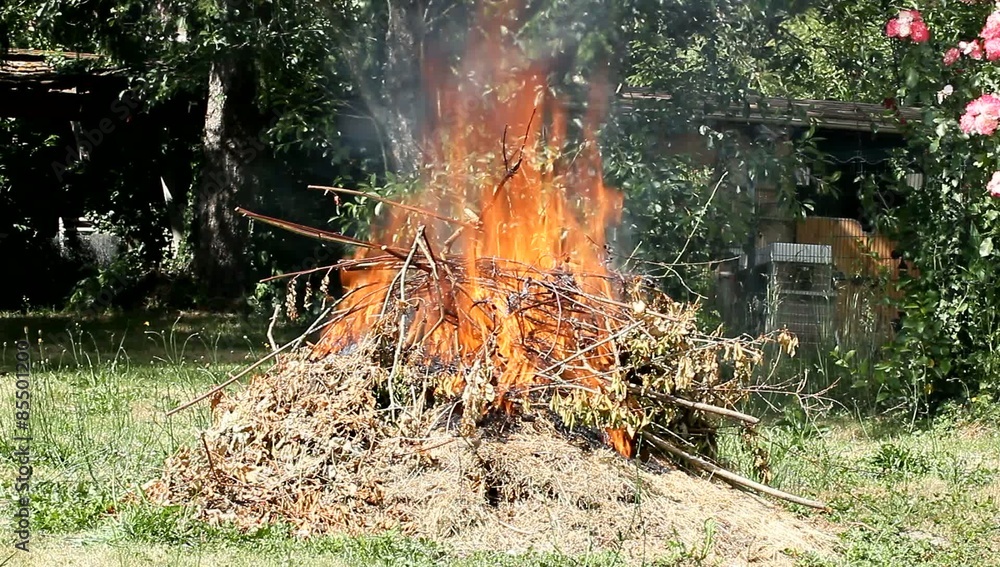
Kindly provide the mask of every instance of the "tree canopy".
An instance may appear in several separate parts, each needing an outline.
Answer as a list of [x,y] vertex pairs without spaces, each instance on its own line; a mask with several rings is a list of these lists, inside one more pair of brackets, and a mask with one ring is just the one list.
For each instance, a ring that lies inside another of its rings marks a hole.
[[[61,303],[71,296],[90,304],[108,285],[147,293],[165,279],[187,300],[221,307],[249,297],[260,303],[279,300],[280,290],[254,284],[260,277],[300,269],[348,252],[304,244],[298,237],[258,230],[236,213],[236,206],[361,235],[379,207],[366,198],[329,199],[303,190],[310,183],[342,184],[388,195],[410,190],[430,155],[428,137],[449,112],[433,94],[437,82],[478,72],[475,57],[487,57],[491,43],[509,42],[546,66],[550,91],[581,106],[598,98],[612,105],[600,131],[606,178],[627,195],[617,254],[655,275],[678,297],[703,297],[711,287],[706,268],[747,240],[750,190],[760,180],[774,181],[791,208],[805,205],[788,172],[805,163],[821,178],[825,167],[813,129],[766,131],[747,144],[709,119],[716,111],[744,107],[765,97],[850,101],[922,108],[922,120],[904,126],[909,150],[896,156],[894,174],[857,185],[878,190],[858,196],[870,206],[894,193],[900,206],[879,205],[878,225],[903,241],[924,275],[909,288],[905,329],[896,356],[918,361],[905,368],[886,366],[883,378],[895,388],[979,388],[968,375],[983,365],[981,341],[1000,330],[991,317],[996,204],[981,188],[991,183],[997,157],[990,135],[958,124],[963,107],[996,89],[992,39],[982,35],[993,6],[986,2],[935,2],[914,15],[890,2],[779,0],[528,0],[519,4],[449,0],[329,1],[189,0],[24,0],[0,5],[0,49],[45,49],[56,70],[115,69],[129,88],[107,102],[106,115],[61,119],[0,119],[0,231],[6,244],[47,266],[40,274],[71,270],[47,286],[28,285],[7,300],[11,305]],[[116,265],[74,272],[48,244],[62,219],[87,216],[124,239],[127,252]],[[916,170],[924,174],[924,190],[908,188],[905,177]],[[622,98],[624,91],[657,92],[655,101]],[[96,53],[96,58],[68,60],[59,52]],[[676,138],[685,137],[688,152],[672,150]],[[494,84],[471,81],[489,97]],[[499,25],[485,28],[482,13]],[[939,265],[942,253],[956,261]],[[925,29],[913,34],[913,20]]]

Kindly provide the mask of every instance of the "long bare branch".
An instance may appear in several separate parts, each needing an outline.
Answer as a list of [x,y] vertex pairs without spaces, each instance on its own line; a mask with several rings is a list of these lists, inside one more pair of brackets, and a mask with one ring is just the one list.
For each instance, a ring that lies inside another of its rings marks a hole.
[[801,497],[767,486],[727,470],[702,458],[682,450],[671,443],[647,431],[643,431],[643,437],[656,447],[694,466],[735,486],[748,489],[790,502],[809,507],[824,510],[829,510],[828,506],[821,502]]
[[391,248],[394,252],[399,249],[361,240],[338,233],[295,223],[256,213],[237,207],[236,211],[252,219],[298,234],[318,239],[370,249],[386,249]]

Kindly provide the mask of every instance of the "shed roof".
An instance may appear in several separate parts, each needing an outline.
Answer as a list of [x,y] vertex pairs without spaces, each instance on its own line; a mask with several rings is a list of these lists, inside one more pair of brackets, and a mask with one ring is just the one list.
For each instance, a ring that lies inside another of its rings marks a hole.
[[[765,124],[792,126],[808,126],[815,124],[824,128],[857,131],[875,131],[898,133],[902,131],[902,123],[909,121],[919,121],[922,109],[914,107],[904,107],[896,110],[880,104],[823,100],[793,99],[773,97],[749,97],[745,105],[735,104],[725,109],[708,111],[705,117],[730,123]],[[630,88],[621,95],[626,102],[647,101],[670,101],[671,95]]]
[[127,80],[118,70],[91,66],[76,68],[57,67],[52,61],[57,58],[65,60],[97,63],[100,57],[87,53],[46,51],[29,49],[12,49],[0,54],[0,116],[11,117],[80,117],[92,113],[107,114],[108,97],[116,95],[127,86]]

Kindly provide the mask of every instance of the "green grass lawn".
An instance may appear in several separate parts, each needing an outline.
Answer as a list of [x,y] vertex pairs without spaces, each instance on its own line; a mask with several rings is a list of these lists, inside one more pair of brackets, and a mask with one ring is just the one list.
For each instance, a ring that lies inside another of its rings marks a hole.
[[[617,565],[620,561],[612,554],[573,558],[551,554],[510,555],[497,552],[460,558],[440,545],[392,534],[363,538],[329,537],[300,542],[281,525],[250,535],[193,521],[183,508],[164,508],[145,503],[137,496],[140,485],[157,476],[160,464],[181,445],[193,443],[210,418],[206,403],[167,418],[164,412],[202,392],[266,352],[266,321],[214,316],[165,314],[157,316],[122,316],[78,323],[67,317],[0,317],[0,373],[0,399],[7,409],[0,411],[0,429],[13,431],[13,342],[27,335],[33,344],[32,401],[33,422],[32,553],[16,553],[7,564],[17,565]],[[885,420],[829,417],[817,420],[775,421],[762,429],[761,440],[771,452],[772,483],[781,488],[827,501],[834,510],[827,515],[798,508],[801,514],[819,516],[840,534],[840,560],[802,557],[800,565],[946,565],[967,567],[999,564],[1000,544],[1000,429],[994,419],[953,415],[910,429]],[[14,540],[10,524],[15,475],[9,435],[0,436],[0,486],[5,542]],[[750,460],[733,436],[723,438],[722,453],[747,475]],[[701,552],[680,547],[674,557],[662,558],[661,565],[701,564]],[[281,328],[274,332],[279,343],[298,335],[298,328]]]

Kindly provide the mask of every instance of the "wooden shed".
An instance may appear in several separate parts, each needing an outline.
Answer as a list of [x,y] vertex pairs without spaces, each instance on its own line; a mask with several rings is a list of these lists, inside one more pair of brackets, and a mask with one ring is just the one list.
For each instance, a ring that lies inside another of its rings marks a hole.
[[[745,242],[732,243],[740,259],[721,265],[718,271],[720,310],[730,326],[742,331],[766,331],[785,326],[798,334],[801,342],[835,343],[847,349],[876,349],[892,335],[899,314],[885,301],[898,295],[896,284],[905,268],[895,242],[877,232],[866,214],[853,180],[861,175],[887,166],[892,151],[903,146],[902,133],[906,122],[920,120],[919,108],[897,108],[890,100],[885,104],[757,97],[738,105],[707,107],[702,119],[720,129],[735,133],[751,145],[762,131],[789,139],[795,133],[812,127],[823,140],[819,145],[840,172],[840,193],[828,195],[811,194],[810,171],[785,171],[785,181],[795,177],[798,197],[813,199],[814,208],[805,219],[794,215],[780,205],[778,185],[773,179],[752,184],[755,228]],[[673,141],[671,152],[696,151],[703,163],[718,163],[718,156],[698,150],[693,142],[681,138]],[[628,101],[669,101],[669,95],[632,90],[624,94]],[[920,184],[920,175],[914,174],[910,183]]]

